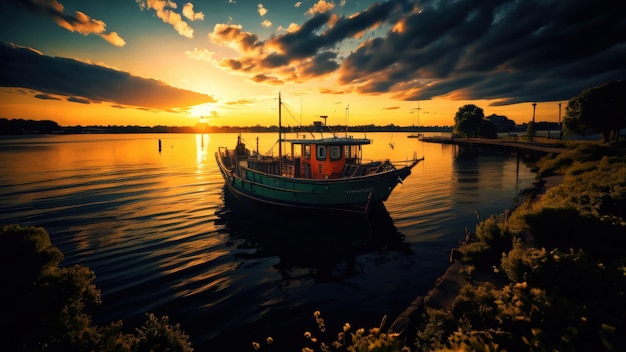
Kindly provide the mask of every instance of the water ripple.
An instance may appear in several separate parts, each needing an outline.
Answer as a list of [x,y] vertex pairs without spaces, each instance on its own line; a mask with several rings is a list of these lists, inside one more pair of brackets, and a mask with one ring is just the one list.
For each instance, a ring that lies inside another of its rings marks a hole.
[[[223,203],[223,180],[212,157],[217,146],[231,146],[236,135],[160,135],[56,136],[0,140],[0,222],[44,227],[65,256],[62,265],[86,265],[96,273],[95,285],[102,290],[103,305],[92,313],[97,324],[123,319],[126,327],[142,323],[146,312],[169,316],[189,333],[196,350],[238,351],[249,348],[250,340],[270,335],[285,341],[311,327],[313,310],[323,310],[332,326],[332,320],[343,321],[366,327],[377,325],[384,313],[392,317],[400,313],[417,295],[424,294],[446,267],[450,248],[464,237],[463,229],[476,223],[475,209],[484,214],[500,212],[511,203],[519,188],[534,177],[525,167],[519,173],[514,159],[465,157],[449,147],[425,143],[417,145],[426,158],[415,167],[411,175],[393,191],[382,213],[368,218],[314,218],[305,214],[282,216],[276,213],[240,214]],[[373,155],[403,161],[415,148],[414,141],[398,134],[393,140],[396,148],[368,146]],[[379,143],[394,137],[387,134],[374,134]],[[267,141],[260,149],[269,149],[275,139],[264,136]],[[166,146],[160,153],[156,150],[157,138]],[[286,348],[298,350],[303,346],[295,344]],[[257,136],[244,135],[249,141]]]

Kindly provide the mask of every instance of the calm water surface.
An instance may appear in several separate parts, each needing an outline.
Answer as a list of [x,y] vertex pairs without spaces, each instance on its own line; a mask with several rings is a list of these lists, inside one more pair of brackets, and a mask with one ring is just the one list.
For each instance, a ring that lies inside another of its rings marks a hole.
[[[143,322],[147,312],[168,316],[190,335],[196,351],[253,351],[251,341],[264,341],[267,336],[274,337],[277,349],[298,351],[308,345],[303,331],[318,331],[312,312],[321,311],[328,327],[324,340],[331,343],[344,323],[367,328],[378,326],[386,314],[388,326],[416,296],[425,294],[447,267],[449,252],[464,236],[464,228],[475,229],[477,210],[482,217],[501,213],[510,206],[520,190],[530,185],[536,175],[510,155],[479,156],[466,153],[454,146],[424,143],[401,133],[368,133],[374,144],[364,147],[365,158],[401,161],[412,158],[414,152],[425,157],[385,203],[385,208],[370,217],[339,216],[332,214],[281,214],[274,212],[241,212],[224,198],[222,179],[213,156],[218,146],[235,146],[236,134],[162,134],[25,136],[0,138],[0,223],[44,227],[65,256],[62,265],[79,264],[91,268],[96,275],[95,285],[102,290],[103,304],[92,313],[98,325],[122,319],[128,329]],[[275,134],[260,134],[258,144],[260,152],[277,151]],[[257,134],[242,135],[251,149],[257,149]],[[163,150],[157,150],[160,138]]]

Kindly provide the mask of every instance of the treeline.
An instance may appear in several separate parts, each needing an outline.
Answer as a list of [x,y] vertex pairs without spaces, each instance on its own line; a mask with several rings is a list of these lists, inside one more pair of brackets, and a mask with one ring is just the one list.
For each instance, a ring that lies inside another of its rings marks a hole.
[[[212,126],[204,124],[197,124],[193,126],[167,126],[163,125],[149,126],[128,125],[124,126],[110,125],[106,126],[98,125],[80,126],[61,126],[56,122],[48,120],[32,120],[0,118],[0,135],[48,134],[104,134],[127,133],[256,133],[273,132],[278,133],[278,126],[263,126],[259,125],[253,126]],[[371,125],[348,126],[348,132],[452,132],[452,126],[422,126],[418,128],[414,126],[396,126],[392,124],[381,126]],[[283,132],[300,132],[305,133],[318,131],[319,126],[283,126]],[[337,125],[324,128],[328,131],[342,132],[346,130],[346,126]]]
[[34,121],[36,120],[13,119],[0,118],[0,135],[18,135],[35,133],[48,134],[54,133],[61,130],[61,127],[56,122],[49,120],[42,120]]

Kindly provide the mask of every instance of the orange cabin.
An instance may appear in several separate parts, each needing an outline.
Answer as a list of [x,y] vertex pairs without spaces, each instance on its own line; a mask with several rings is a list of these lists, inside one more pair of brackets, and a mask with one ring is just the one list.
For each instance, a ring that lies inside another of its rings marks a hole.
[[[361,145],[370,143],[368,139],[336,138],[329,138],[310,140],[286,140],[291,143],[291,155],[297,155],[299,151],[300,157],[294,158],[295,177],[309,178],[314,179],[330,179],[339,178],[346,175],[351,166],[357,166],[361,161],[362,152]],[[299,146],[300,150],[293,150]]]

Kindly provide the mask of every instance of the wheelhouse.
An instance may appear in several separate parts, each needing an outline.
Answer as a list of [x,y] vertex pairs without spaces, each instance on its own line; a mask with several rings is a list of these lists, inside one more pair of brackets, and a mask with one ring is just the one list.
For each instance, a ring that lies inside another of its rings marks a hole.
[[370,144],[370,140],[365,138],[359,139],[347,137],[334,137],[332,138],[326,138],[309,140],[303,139],[287,139],[283,140],[291,145],[291,155],[295,156],[293,167],[294,176],[299,177],[313,179],[334,179],[354,175],[361,165],[362,153],[362,145]]

